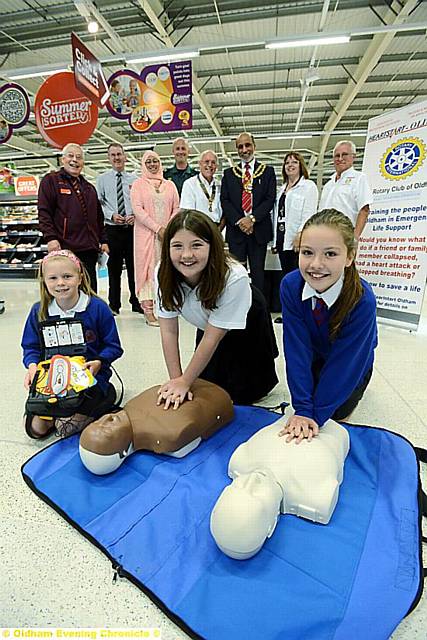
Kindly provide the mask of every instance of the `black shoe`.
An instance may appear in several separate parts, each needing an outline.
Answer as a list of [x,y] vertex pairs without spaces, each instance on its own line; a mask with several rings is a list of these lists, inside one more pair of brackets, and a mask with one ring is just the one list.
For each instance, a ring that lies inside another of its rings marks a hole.
[[109,305],[111,312],[112,310],[113,316],[116,316],[120,314],[120,313],[119,309],[116,309],[112,307]]
[[279,316],[275,318],[274,323],[278,324],[282,324],[283,323],[282,316]]
[[143,314],[144,313],[141,307],[139,306],[134,305],[133,307],[132,305],[132,312]]

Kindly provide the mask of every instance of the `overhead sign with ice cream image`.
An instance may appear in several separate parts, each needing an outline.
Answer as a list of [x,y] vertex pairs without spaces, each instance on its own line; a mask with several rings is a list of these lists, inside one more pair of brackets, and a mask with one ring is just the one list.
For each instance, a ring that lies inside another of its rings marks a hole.
[[176,63],[152,65],[145,67],[139,75],[131,70],[122,70],[113,74],[108,81],[110,96],[106,106],[112,115],[117,118],[129,121],[131,128],[137,133],[175,131],[192,128],[192,72],[191,61],[181,61]]

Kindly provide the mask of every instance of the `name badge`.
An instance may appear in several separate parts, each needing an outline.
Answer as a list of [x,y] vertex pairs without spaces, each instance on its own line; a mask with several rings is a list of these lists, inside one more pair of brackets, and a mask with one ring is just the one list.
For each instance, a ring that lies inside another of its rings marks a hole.
[[60,188],[60,193],[63,194],[71,195],[71,190],[69,189],[64,188]]

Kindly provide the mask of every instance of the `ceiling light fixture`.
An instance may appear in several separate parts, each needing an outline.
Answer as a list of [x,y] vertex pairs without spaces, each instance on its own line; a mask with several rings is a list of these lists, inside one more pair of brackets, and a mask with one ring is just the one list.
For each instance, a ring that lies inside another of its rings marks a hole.
[[88,20],[87,28],[88,32],[92,34],[96,34],[98,32],[99,28],[98,22],[95,20],[90,20],[89,22]]
[[198,50],[176,50],[172,49],[168,51],[151,52],[136,54],[132,56],[126,56],[126,62],[129,64],[136,64],[146,62],[165,62],[190,59],[199,57],[200,53]]
[[68,71],[68,68],[62,67],[63,68],[45,69],[45,70],[33,68],[24,69],[13,71],[7,71],[6,74],[9,79],[14,80],[39,77],[50,76],[60,72]]
[[283,134],[267,136],[268,141],[269,140],[287,140],[295,138],[302,139],[310,139],[314,136],[311,134],[307,134],[295,132],[296,133],[290,133],[285,135]]
[[303,47],[308,46],[318,46],[325,45],[342,44],[350,42],[350,34],[330,35],[312,34],[298,38],[292,38],[284,40],[271,40],[266,43],[265,48],[270,49]]

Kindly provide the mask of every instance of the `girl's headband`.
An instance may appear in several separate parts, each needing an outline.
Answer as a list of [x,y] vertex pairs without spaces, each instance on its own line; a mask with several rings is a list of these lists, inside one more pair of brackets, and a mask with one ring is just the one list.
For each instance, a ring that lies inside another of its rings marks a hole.
[[42,261],[42,264],[45,264],[50,258],[57,257],[65,257],[71,260],[79,269],[81,272],[81,262],[74,253],[66,249],[56,250],[52,251],[45,256]]

